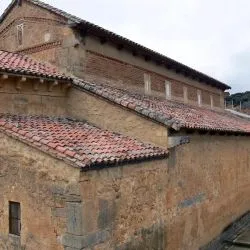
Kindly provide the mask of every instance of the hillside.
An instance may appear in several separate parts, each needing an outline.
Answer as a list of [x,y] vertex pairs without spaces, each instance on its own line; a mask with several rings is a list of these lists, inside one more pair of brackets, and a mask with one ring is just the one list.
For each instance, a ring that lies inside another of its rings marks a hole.
[[238,110],[240,109],[240,102],[241,104],[241,108],[243,112],[249,113],[250,111],[250,91],[245,91],[247,92],[240,93],[236,93],[231,95],[226,98],[227,107],[232,107],[232,103],[233,103],[233,107]]

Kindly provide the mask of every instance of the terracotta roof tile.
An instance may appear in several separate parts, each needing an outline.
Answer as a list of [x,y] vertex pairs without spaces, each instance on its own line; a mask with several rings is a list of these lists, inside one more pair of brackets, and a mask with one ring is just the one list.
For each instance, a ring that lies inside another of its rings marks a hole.
[[[116,42],[118,44],[122,44],[126,47],[131,50],[131,47],[142,52],[145,56],[149,56],[151,58],[155,58],[156,62],[160,62],[167,66],[170,65],[172,69],[178,70],[191,76],[195,76],[202,80],[203,80],[204,84],[208,84],[214,86],[223,90],[232,88],[231,87],[205,74],[187,66],[168,57],[164,55],[137,43],[108,30],[85,20],[70,14],[60,9],[54,7],[39,0],[27,0],[27,1],[47,10],[52,12],[66,19],[67,22],[72,23],[78,26],[78,28],[85,30],[87,29],[89,34],[92,34],[99,37],[108,37],[112,42]],[[17,2],[17,0],[12,0],[8,7],[0,17],[0,23],[2,22]]]
[[38,77],[44,77],[54,79],[71,80],[70,76],[63,73],[55,67],[47,63],[41,62],[36,60],[31,57],[17,53],[14,53],[0,50],[0,71],[2,72],[6,72],[15,74],[19,74],[30,75]]
[[74,84],[81,89],[98,95],[111,101],[141,114],[159,122],[169,127],[171,127],[177,130],[185,128],[214,131],[233,132],[248,134],[250,134],[250,120],[244,119],[225,111],[221,111],[221,112],[200,107],[189,105],[167,100],[161,98],[151,97],[136,93],[133,93],[129,91],[108,85],[95,83],[90,83],[79,79],[75,79]]
[[153,158],[161,158],[167,156],[167,151],[149,144],[143,143],[135,139],[95,127],[87,123],[66,118],[54,118],[35,116],[21,116],[5,114],[0,114],[0,131],[6,133],[6,134],[31,145],[45,152],[62,159],[72,165],[87,169],[101,165],[106,166],[126,162],[130,162],[140,160],[145,160]]

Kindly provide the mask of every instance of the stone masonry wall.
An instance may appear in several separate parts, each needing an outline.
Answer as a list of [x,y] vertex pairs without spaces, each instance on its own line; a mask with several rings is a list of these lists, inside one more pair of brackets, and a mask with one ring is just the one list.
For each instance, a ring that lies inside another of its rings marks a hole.
[[[81,192],[83,203],[77,211],[82,213],[82,220],[81,231],[74,232],[79,236],[66,238],[65,244],[76,249],[113,250],[133,250],[137,249],[160,250],[191,250],[198,249],[221,233],[224,228],[249,209],[250,203],[249,199],[250,187],[249,183],[250,173],[250,143],[248,137],[198,136],[192,136],[191,143],[171,150],[168,160],[150,162],[87,172],[81,174]],[[75,246],[71,240],[75,238]]]
[[[61,27],[65,23],[65,19],[62,18],[47,11],[37,7],[30,3],[23,1],[22,6],[15,6],[9,14],[5,19],[0,25],[1,47],[6,50],[10,51],[14,51],[43,43],[45,40],[49,39],[50,41],[59,40],[63,37],[61,31]],[[23,45],[18,48],[17,39],[17,32],[16,25],[24,23],[23,38]]]
[[[78,188],[79,174],[79,170],[69,166],[68,165],[24,144],[1,133],[0,138],[1,142],[0,147],[0,244],[0,250],[19,250],[23,249],[30,250],[38,249],[45,250],[63,250],[62,239],[67,230],[70,211],[72,204],[79,203],[80,198]],[[9,201],[21,203],[21,237],[15,236],[9,234],[9,207]]]
[[134,55],[130,52],[126,50],[119,50],[110,43],[101,44],[99,40],[92,37],[86,37],[85,41],[86,57],[84,72],[84,74],[79,74],[79,76],[89,79],[94,79],[99,81],[108,82],[109,80],[113,82],[115,81],[119,84],[123,84],[127,87],[132,85],[142,89],[144,89],[144,74],[150,74],[151,82],[152,95],[165,96],[165,81],[171,82],[172,93],[172,99],[183,102],[185,99],[184,88],[187,88],[187,102],[194,105],[198,105],[197,91],[201,90],[202,99],[208,98],[209,102],[202,103],[203,106],[211,108],[210,95],[214,95],[216,98],[216,102],[214,102],[214,108],[221,109],[219,108],[224,108],[224,102],[223,91],[199,82],[197,80],[191,79],[159,65],[151,61],[147,61],[138,55]]
[[[78,73],[83,72],[83,66],[85,54],[85,50],[81,48],[84,46],[79,42],[74,32],[67,24],[67,20],[47,10],[43,9],[25,1],[23,1],[22,7],[14,7],[10,13],[0,25],[0,49],[28,54],[42,61],[46,61],[72,73]],[[23,24],[23,44],[18,47],[17,38],[17,25]]]
[[86,120],[94,124],[99,127],[131,136],[140,140],[144,142],[152,143],[163,147],[167,147],[168,143],[168,132],[166,127],[159,124],[155,122],[130,111],[122,108],[120,106],[110,103],[105,100],[86,92],[82,91],[72,88],[69,92],[67,102],[67,114],[72,117],[82,120]]
[[[127,87],[131,86],[139,88],[144,93],[144,73],[149,74],[151,78],[152,95],[165,97],[165,80],[171,82],[172,94],[172,99],[188,102],[194,105],[198,105],[197,90],[201,91],[203,103],[201,104],[206,107],[211,108],[210,94],[214,95],[214,108],[220,109],[224,107],[224,100],[223,91],[199,82],[197,80],[186,77],[151,61],[148,61],[140,55],[133,56],[131,51],[121,50],[109,42],[101,44],[100,40],[91,36],[82,36],[79,32],[72,29],[67,25],[67,20],[46,10],[23,1],[22,7],[15,7],[0,26],[0,48],[12,51],[20,51],[31,55],[38,59],[47,61],[74,74],[79,77],[94,80],[123,84]],[[17,46],[17,31],[16,26],[23,23],[24,27],[23,46]],[[188,90],[186,95],[184,89]]]
[[[137,86],[138,89],[144,89],[144,74],[149,74],[151,78],[151,86],[152,94],[158,96],[165,97],[165,81],[171,82],[171,91],[172,99],[184,102],[184,87],[188,88],[187,89],[187,102],[191,104],[197,105],[198,101],[197,96],[197,90],[201,90],[200,88],[196,88],[186,84],[185,81],[183,82],[173,79],[172,79],[167,76],[161,75],[151,71],[147,71],[146,69],[138,67],[132,64],[126,63],[116,59],[96,53],[88,51],[86,55],[86,64],[84,74],[84,78],[91,79],[106,82],[110,81],[125,85],[127,88],[131,86]],[[209,107],[211,106],[210,99],[210,94],[213,94],[215,96],[216,102],[213,103],[216,108],[222,108],[220,101],[220,95],[212,92],[206,91],[202,91],[202,100],[204,99],[203,105]]]
[[66,114],[66,109],[65,104],[66,100],[67,90],[63,88],[61,83],[50,91],[49,90],[50,85],[53,82],[48,82],[40,83],[38,79],[31,80],[29,79],[25,82],[21,83],[21,88],[20,90],[16,88],[18,81],[20,81],[20,77],[10,77],[6,80],[2,79],[0,81],[0,113],[24,114],[27,115],[40,115],[63,116]]

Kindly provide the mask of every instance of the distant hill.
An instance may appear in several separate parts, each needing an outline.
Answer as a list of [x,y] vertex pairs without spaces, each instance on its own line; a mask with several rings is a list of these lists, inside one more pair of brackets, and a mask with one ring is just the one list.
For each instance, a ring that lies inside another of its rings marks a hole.
[[245,91],[247,92],[233,94],[227,97],[226,99],[227,107],[231,108],[233,102],[233,107],[237,110],[239,110],[240,108],[240,104],[241,102],[241,111],[244,112],[249,113],[250,111],[250,91]]

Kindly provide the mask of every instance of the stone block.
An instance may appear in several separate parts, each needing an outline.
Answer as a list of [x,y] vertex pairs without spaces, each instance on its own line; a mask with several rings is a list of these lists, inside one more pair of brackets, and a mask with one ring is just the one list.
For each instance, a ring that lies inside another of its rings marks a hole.
[[106,241],[110,238],[110,232],[105,230],[101,231],[99,231],[89,234],[85,236],[78,236],[70,234],[65,234],[62,239],[62,244],[66,247],[76,248],[77,249],[81,249],[97,245],[98,244],[104,243]]
[[60,217],[65,218],[66,216],[66,209],[64,208],[54,208],[52,211],[53,216],[56,217]]
[[115,204],[113,201],[103,200],[105,199],[100,199],[99,202],[99,208],[98,225],[99,229],[104,229],[110,227],[115,218]]
[[82,236],[78,236],[69,234],[65,234],[62,239],[62,243],[64,246],[73,249],[71,248],[79,249],[83,249],[81,248],[85,247],[85,240],[84,242],[85,238]]
[[66,214],[67,220],[67,232],[71,234],[78,235],[82,235],[82,203],[71,202],[67,202],[67,210]]

